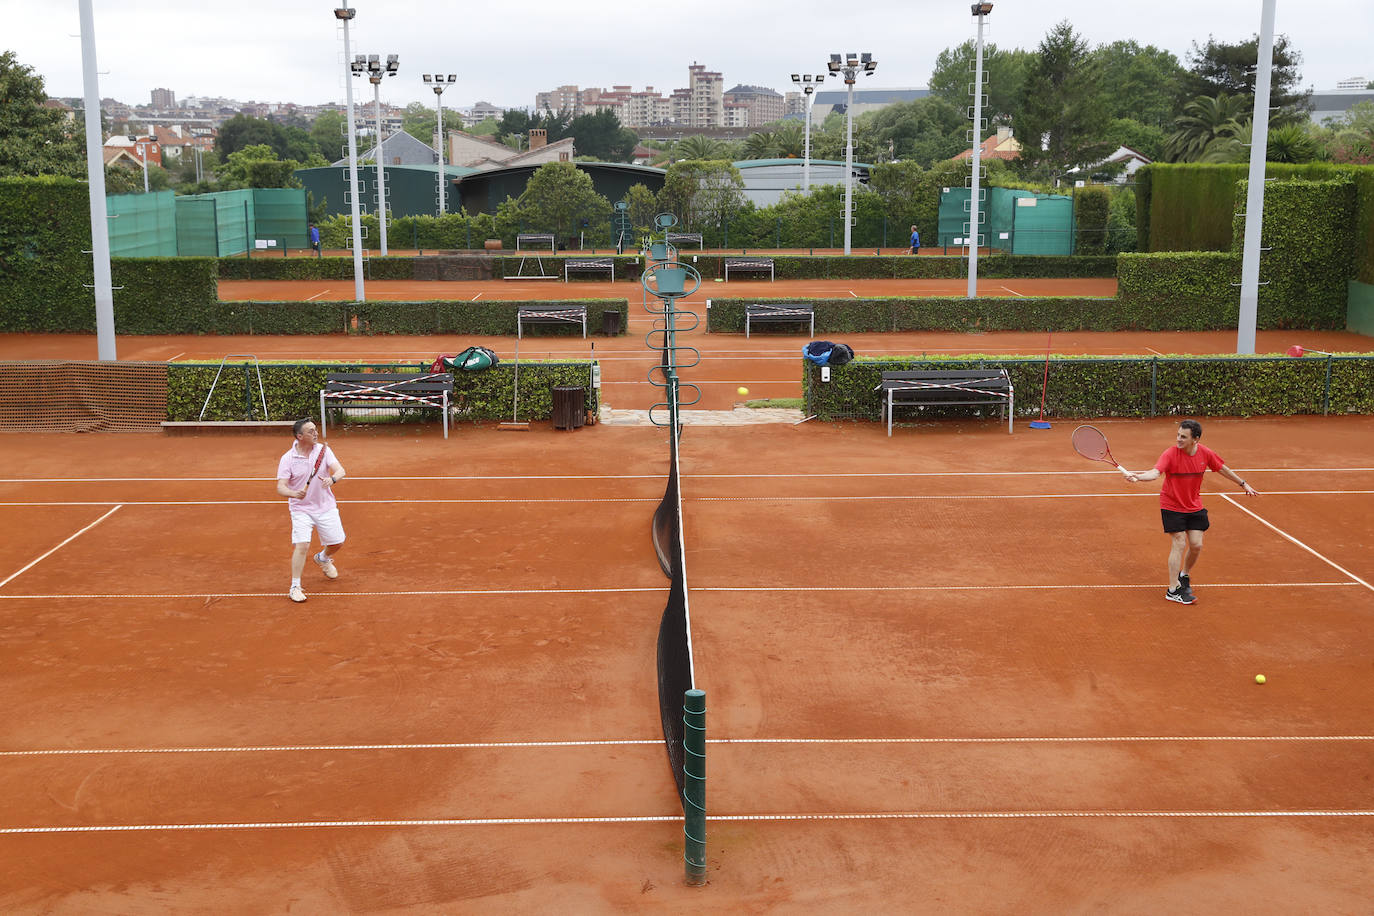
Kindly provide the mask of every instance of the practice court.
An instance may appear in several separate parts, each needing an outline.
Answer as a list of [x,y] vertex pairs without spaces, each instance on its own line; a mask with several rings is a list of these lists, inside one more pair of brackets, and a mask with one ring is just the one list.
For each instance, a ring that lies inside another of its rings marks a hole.
[[[287,437],[10,436],[0,496],[0,668],[9,725],[0,754],[0,904],[7,912],[169,910],[454,911],[1067,910],[1159,909],[1266,910],[1286,900],[1323,912],[1363,911],[1374,876],[1374,692],[1368,688],[1374,647],[1374,419],[1203,419],[1205,442],[1264,494],[1247,500],[1214,474],[1203,485],[1213,524],[1192,583],[1200,601],[1189,608],[1163,600],[1167,538],[1160,532],[1156,485],[1131,485],[1070,449],[1071,420],[1009,436],[996,420],[917,423],[888,440],[878,423],[687,429],[681,443],[686,558],[697,682],[707,692],[708,887],[682,885],[682,814],[659,728],[653,645],[667,590],[648,532],[667,472],[666,432],[653,428],[536,429],[514,436],[489,428],[331,431],[330,443],[350,473],[337,490],[349,538],[333,582],[306,568],[307,604],[287,601],[288,516],[270,478]],[[1128,468],[1148,468],[1174,437],[1173,419],[1097,421]]]

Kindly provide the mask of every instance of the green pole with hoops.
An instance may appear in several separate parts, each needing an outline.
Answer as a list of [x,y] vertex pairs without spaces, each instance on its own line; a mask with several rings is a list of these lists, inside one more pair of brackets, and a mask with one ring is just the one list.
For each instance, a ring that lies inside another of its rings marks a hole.
[[696,887],[706,883],[705,735],[705,691],[690,688],[684,695],[684,786],[683,795],[685,818],[684,826],[685,848],[685,883]]

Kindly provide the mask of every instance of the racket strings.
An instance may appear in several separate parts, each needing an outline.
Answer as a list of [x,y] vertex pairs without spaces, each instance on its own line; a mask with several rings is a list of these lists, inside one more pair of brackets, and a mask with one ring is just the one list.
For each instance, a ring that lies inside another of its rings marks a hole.
[[1087,458],[1100,461],[1109,459],[1110,453],[1105,435],[1095,428],[1087,426],[1078,427],[1072,434],[1072,445],[1078,453]]

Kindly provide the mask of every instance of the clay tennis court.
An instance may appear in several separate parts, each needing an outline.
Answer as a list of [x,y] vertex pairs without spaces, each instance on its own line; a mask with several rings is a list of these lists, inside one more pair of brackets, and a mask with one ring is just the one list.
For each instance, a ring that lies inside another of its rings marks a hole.
[[[82,910],[516,911],[1007,910],[1267,910],[1362,911],[1373,874],[1373,658],[1374,421],[1366,417],[1205,420],[1205,440],[1265,495],[1246,501],[1210,475],[1203,495],[1213,517],[1190,608],[1162,600],[1165,552],[1154,485],[1132,485],[1069,449],[1070,424],[1008,436],[997,421],[922,423],[888,439],[877,423],[688,429],[682,439],[687,568],[698,684],[708,692],[708,887],[682,886],[681,813],[659,731],[653,642],[667,591],[648,534],[667,466],[666,433],[650,427],[502,433],[493,429],[343,430],[330,438],[350,476],[338,488],[349,539],[332,583],[307,570],[308,604],[287,602],[287,515],[269,480],[285,437],[8,436],[0,503],[0,646],[8,726],[0,759],[0,906],[11,912]],[[1127,466],[1147,467],[1173,439],[1172,419],[1100,423]]]

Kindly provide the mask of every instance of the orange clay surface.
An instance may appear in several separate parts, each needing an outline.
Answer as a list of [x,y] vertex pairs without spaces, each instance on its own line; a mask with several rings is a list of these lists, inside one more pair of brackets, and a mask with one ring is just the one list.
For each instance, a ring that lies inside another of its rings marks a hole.
[[[702,362],[691,374],[702,391],[701,409],[728,409],[742,398],[735,389],[747,386],[749,399],[801,397],[801,351],[810,336],[791,325],[772,325],[746,339],[743,334],[704,332],[707,296],[816,296],[879,295],[964,295],[963,281],[848,280],[706,283],[685,304],[703,316],[703,328],[680,337],[701,350]],[[586,359],[593,353],[602,366],[603,403],[622,409],[646,409],[659,399],[645,378],[659,358],[643,343],[654,317],[643,309],[643,290],[634,282],[379,282],[366,284],[368,299],[552,299],[616,297],[629,298],[628,334],[582,338],[552,335],[538,326],[520,342],[521,359]],[[253,354],[263,360],[336,359],[382,362],[430,362],[440,353],[454,354],[475,343],[492,348],[504,361],[515,359],[515,337],[483,335],[414,336],[341,334],[325,336],[217,335],[169,336],[122,336],[117,339],[118,357],[129,360],[220,360],[227,354]],[[1235,352],[1236,332],[1060,332],[1052,334],[1021,332],[964,333],[926,331],[817,335],[847,342],[859,356],[978,353],[1041,356],[1048,347],[1057,354],[1145,355]],[[0,359],[96,359],[98,346],[94,335],[44,335],[0,334]],[[291,300],[352,298],[352,283],[220,281],[221,296],[228,299]],[[1281,354],[1295,343],[1310,349],[1338,352],[1374,352],[1374,338],[1349,332],[1259,331],[1257,352]],[[1015,308],[1015,295],[1069,294],[1113,295],[1115,280],[983,280],[979,293],[1005,296],[1007,308]]]
[[[648,534],[668,463],[664,431],[650,427],[493,429],[343,429],[330,439],[349,475],[337,488],[348,536],[333,582],[308,563],[305,605],[287,601],[288,518],[271,480],[288,438],[142,435],[5,435],[0,504],[0,909],[6,913],[265,912],[1365,912],[1374,878],[1374,562],[1374,419],[1206,419],[1204,440],[1265,495],[1249,500],[1213,474],[1203,484],[1213,526],[1193,578],[1196,606],[1164,602],[1165,550],[1154,491],[1072,453],[1069,424],[1008,436],[998,421],[917,423],[888,438],[878,424],[687,427],[682,442],[686,558],[697,675],[708,701],[708,886],[683,886],[681,812],[659,733],[654,640],[667,592]],[[1143,469],[1174,439],[1172,420],[1100,422],[1118,459]]]

